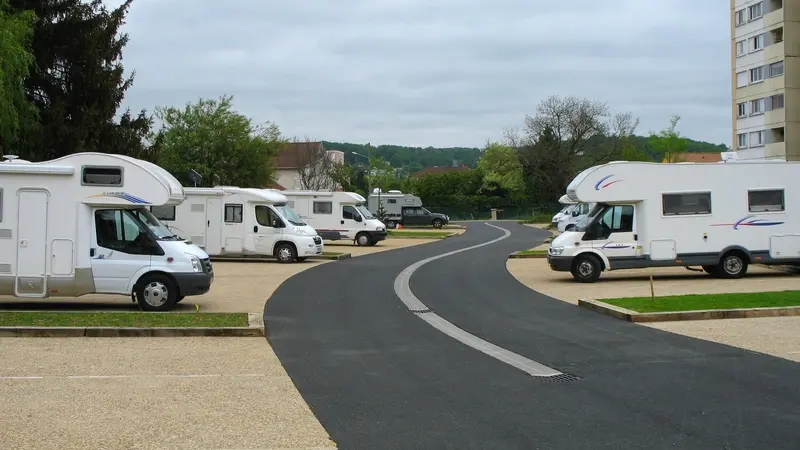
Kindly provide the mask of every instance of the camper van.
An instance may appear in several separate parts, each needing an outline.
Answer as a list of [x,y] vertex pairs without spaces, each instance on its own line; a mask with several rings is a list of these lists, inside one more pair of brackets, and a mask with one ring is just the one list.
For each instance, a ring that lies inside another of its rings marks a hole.
[[638,162],[614,162],[589,168],[578,175],[568,186],[567,194],[572,201],[598,203],[579,224],[576,230],[563,233],[551,242],[547,258],[552,270],[570,272],[580,282],[595,282],[604,270],[681,266],[699,266],[708,274],[723,278],[739,278],[745,275],[749,264],[800,264],[800,208],[790,200],[800,196],[800,163],[753,161],[748,162],[690,163],[665,164]]
[[155,206],[151,208],[154,215],[178,234],[189,239],[211,256],[244,256],[253,255],[274,256],[280,264],[301,261],[323,253],[323,243],[316,231],[302,220],[287,204],[288,199],[277,191],[231,187],[185,188],[186,200],[179,205]]
[[431,226],[438,229],[449,222],[449,216],[442,214],[432,212],[423,207],[422,200],[417,196],[410,194],[405,194],[398,190],[391,190],[387,192],[382,192],[377,188],[369,195],[368,208],[373,215],[377,215],[382,203],[385,215],[384,222],[387,228],[394,229],[398,224],[404,226]]
[[186,296],[200,295],[209,291],[214,275],[208,255],[201,249],[178,238],[153,216],[146,207],[156,205],[178,205],[184,200],[184,192],[180,183],[165,170],[151,163],[120,155],[95,153],[78,153],[50,161],[34,163],[6,155],[0,165],[0,294],[30,299],[41,299],[49,297],[75,297],[95,293],[126,295],[138,302],[143,310],[165,311],[171,309]]
[[560,232],[568,231],[572,231],[576,229],[578,224],[590,211],[594,204],[582,203],[574,203],[576,204],[569,205],[554,224],[556,229]]
[[551,224],[555,229],[558,225],[558,221],[559,222],[563,216],[564,217],[575,203],[567,197],[566,193],[559,199],[559,203],[563,205],[562,209],[557,212],[552,218]]
[[360,246],[371,246],[386,238],[387,234],[384,224],[375,218],[365,206],[366,201],[362,195],[352,192],[312,191],[280,191],[288,200],[288,204],[295,209],[302,219],[315,228],[318,234],[325,240],[340,240],[344,239],[353,240]]

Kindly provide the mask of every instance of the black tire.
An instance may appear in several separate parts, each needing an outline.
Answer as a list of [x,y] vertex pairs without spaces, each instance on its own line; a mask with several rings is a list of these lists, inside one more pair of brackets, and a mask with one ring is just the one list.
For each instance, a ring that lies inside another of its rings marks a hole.
[[135,295],[140,308],[144,311],[169,311],[174,308],[178,300],[179,295],[177,286],[171,278],[161,274],[147,274],[140,279],[134,289]]
[[303,262],[307,260],[309,258],[307,257],[298,257],[295,259],[299,262]]
[[368,246],[372,245],[372,240],[368,233],[361,232],[356,235],[355,241],[358,246]]
[[443,225],[443,221],[440,219],[434,219],[432,222],[432,224],[433,228],[437,229],[441,229]]
[[748,261],[746,256],[739,252],[729,252],[723,256],[716,270],[718,277],[728,279],[736,279],[741,278],[746,274],[748,266]]
[[584,254],[576,257],[572,265],[571,272],[574,278],[578,281],[584,283],[592,283],[598,280],[602,269],[601,262],[596,256],[589,254]]
[[390,220],[386,222],[386,227],[389,229],[395,229],[397,225],[395,221]]
[[181,295],[177,297],[176,303],[180,303],[185,297],[186,296]]
[[714,265],[703,265],[702,267],[703,271],[710,275],[714,276],[716,274],[718,266]]
[[280,243],[275,247],[274,251],[274,255],[278,262],[284,264],[290,263],[294,262],[297,258],[297,253],[295,248],[291,244],[285,243]]

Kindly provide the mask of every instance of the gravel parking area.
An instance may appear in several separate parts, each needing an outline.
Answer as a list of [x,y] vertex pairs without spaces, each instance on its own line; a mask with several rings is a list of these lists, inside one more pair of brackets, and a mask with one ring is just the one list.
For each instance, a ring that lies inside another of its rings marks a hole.
[[[716,280],[703,273],[692,272],[682,268],[605,271],[598,282],[591,284],[576,283],[569,273],[554,272],[549,268],[545,259],[509,259],[506,265],[509,272],[519,281],[537,292],[577,305],[578,298],[601,299],[605,298],[650,296],[649,276],[653,275],[655,296],[675,295],[795,290],[800,288],[800,276],[760,266],[751,266],[746,277],[738,280]],[[641,325],[773,355],[800,362],[800,317],[768,318],[711,320],[657,323]]]
[[271,349],[262,338],[0,338],[0,398],[4,399],[0,414],[0,440],[3,448],[63,449],[258,448],[333,448],[334,444],[297,391]]

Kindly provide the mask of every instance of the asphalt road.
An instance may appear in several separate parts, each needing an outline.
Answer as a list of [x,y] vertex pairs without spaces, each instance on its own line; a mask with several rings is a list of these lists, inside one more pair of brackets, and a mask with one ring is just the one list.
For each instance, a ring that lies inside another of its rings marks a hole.
[[507,254],[534,246],[547,236],[544,232],[510,222],[493,223],[512,232],[510,237],[497,243],[430,262],[413,274],[410,284],[414,294],[434,312],[463,329],[498,346],[580,378],[575,381],[560,383],[542,381],[450,338],[408,311],[395,294],[393,280],[403,269],[421,259],[495,239],[503,233],[482,223],[470,223],[465,234],[434,243],[322,265],[288,279],[266,304],[265,319],[270,343],[304,398],[340,449],[436,448],[569,449],[798,449],[800,442],[800,365],[783,359],[651,329],[590,312],[537,293],[518,283],[504,268]]

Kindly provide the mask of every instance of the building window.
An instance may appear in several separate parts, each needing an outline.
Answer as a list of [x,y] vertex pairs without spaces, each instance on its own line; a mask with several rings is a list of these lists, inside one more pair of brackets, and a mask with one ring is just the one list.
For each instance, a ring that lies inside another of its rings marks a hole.
[[746,87],[748,83],[748,75],[747,71],[742,71],[744,72],[739,72],[736,77],[737,87],[738,88]]
[[782,76],[784,73],[784,61],[780,61],[769,65],[769,77],[773,77]]
[[780,212],[785,211],[785,206],[784,189],[776,189],[774,190],[756,190],[748,191],[748,202],[749,212]]
[[737,135],[737,148],[746,148],[747,146],[747,137],[746,133],[742,133]]
[[762,17],[762,3],[760,2],[753,5],[748,8],[749,16],[749,20],[752,21],[758,19]]
[[753,52],[764,49],[763,48],[763,35],[759,35],[755,36],[750,39],[751,43],[751,52]]
[[764,99],[762,98],[751,101],[751,110],[750,115],[756,115],[763,114],[764,110]]
[[772,108],[773,109],[777,109],[784,108],[784,94],[782,93],[783,94],[778,94],[771,96]]
[[741,9],[743,10],[736,11],[735,14],[735,20],[736,26],[740,26],[744,24],[745,22],[745,9]]
[[396,199],[389,199],[388,202],[390,204],[395,204],[397,203]]
[[662,201],[663,215],[667,216],[682,215],[692,215],[711,214],[711,194],[707,192],[705,193],[692,193],[670,194],[662,194]]
[[747,107],[746,109],[747,103],[745,102],[741,103],[737,103],[737,117],[740,118],[745,117],[747,114]]
[[82,166],[82,185],[103,186],[123,186],[123,169],[118,167]]
[[750,83],[754,83],[758,82],[763,81],[763,66],[759,67],[758,67],[751,69],[750,70]]
[[745,43],[746,43],[743,39],[743,41],[736,42],[736,53],[737,57],[741,57],[741,56],[745,55],[746,51],[745,50]]
[[762,146],[766,144],[766,133],[763,129],[762,131],[752,132],[750,134],[750,147],[758,147]]
[[225,204],[224,222],[229,223],[243,223],[243,205],[239,204]]
[[779,27],[770,31],[771,38],[770,41],[770,45],[775,44],[777,44],[783,42],[783,27]]
[[159,220],[166,221],[174,221],[176,218],[176,206],[162,205],[160,206],[151,206],[150,210],[155,217]]
[[332,214],[332,202],[313,202],[313,214]]

